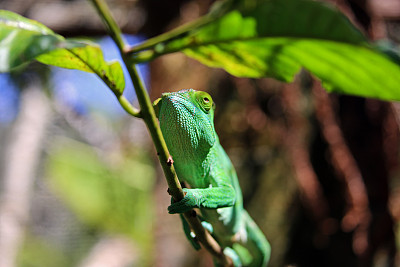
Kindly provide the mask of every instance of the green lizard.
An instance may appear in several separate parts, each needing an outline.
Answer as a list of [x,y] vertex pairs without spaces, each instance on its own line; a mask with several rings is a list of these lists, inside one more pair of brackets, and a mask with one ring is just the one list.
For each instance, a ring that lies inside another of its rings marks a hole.
[[[161,129],[170,153],[173,159],[177,174],[179,179],[188,183],[191,189],[184,188],[185,196],[181,201],[172,203],[168,208],[169,213],[183,213],[194,208],[199,208],[201,212],[202,223],[211,233],[224,249],[224,253],[233,259],[235,266],[266,266],[270,256],[270,245],[261,231],[243,207],[242,195],[235,170],[229,158],[220,144],[214,128],[214,112],[215,106],[212,99],[208,93],[191,89],[172,93],[165,93],[153,103],[159,120]],[[195,240],[186,221],[181,216],[185,233],[192,245],[198,250],[199,245]]]

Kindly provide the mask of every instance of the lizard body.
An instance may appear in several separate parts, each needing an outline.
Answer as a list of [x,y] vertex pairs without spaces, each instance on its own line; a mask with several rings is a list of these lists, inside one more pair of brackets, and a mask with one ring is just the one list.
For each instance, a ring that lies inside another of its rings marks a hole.
[[[170,153],[173,157],[176,170],[179,179],[186,182],[190,185],[190,189],[184,188],[185,196],[181,201],[173,203],[168,207],[169,213],[182,213],[198,207],[205,225],[211,225],[210,229],[212,234],[224,249],[224,253],[234,259],[235,267],[244,265],[258,267],[267,265],[270,255],[270,246],[262,232],[243,208],[242,195],[236,172],[229,158],[220,144],[214,125],[214,103],[208,93],[190,89],[172,93],[166,93],[159,99],[154,102],[163,135]],[[183,220],[185,232],[189,240],[193,238],[187,223]],[[246,255],[240,247],[248,251]],[[192,239],[192,244],[196,247],[196,243]]]

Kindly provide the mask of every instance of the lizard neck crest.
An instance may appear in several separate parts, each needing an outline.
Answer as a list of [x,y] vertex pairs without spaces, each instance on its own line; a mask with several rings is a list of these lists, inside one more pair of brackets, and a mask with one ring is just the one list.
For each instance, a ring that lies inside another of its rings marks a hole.
[[159,114],[160,126],[171,154],[175,159],[184,162],[190,161],[194,159],[199,160],[204,159],[213,145],[217,140],[217,136],[214,129],[213,119],[214,115],[214,106],[211,98],[208,93],[190,89],[181,91],[174,93],[166,93],[162,96]]

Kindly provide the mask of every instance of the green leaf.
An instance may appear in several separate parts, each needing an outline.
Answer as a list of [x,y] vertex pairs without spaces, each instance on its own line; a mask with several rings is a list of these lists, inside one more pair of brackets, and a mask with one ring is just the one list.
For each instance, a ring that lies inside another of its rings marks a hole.
[[[338,11],[323,3],[306,0],[270,0],[268,1],[240,1],[234,9],[230,9],[209,23],[194,27],[179,35],[169,34],[163,41],[143,51],[132,49],[137,53],[132,56],[138,61],[146,61],[163,54],[181,51],[187,55],[211,67],[222,68],[233,75],[240,77],[260,78],[265,77],[273,77],[283,81],[292,81],[295,74],[303,67],[312,73],[322,81],[328,91],[389,100],[400,100],[400,67],[387,57],[370,46],[364,36]],[[145,48],[145,43],[139,46]]]
[[86,41],[80,41],[68,40],[66,44],[73,48],[65,49],[58,49],[45,54],[40,55],[37,59],[40,62],[46,64],[64,68],[80,70],[97,74],[117,96],[121,95],[123,93],[125,86],[125,81],[121,65],[117,61],[105,62],[101,49],[97,44]]
[[28,19],[9,11],[4,10],[0,10],[0,72],[7,72],[25,63],[31,62],[35,59],[45,64],[66,68],[80,70],[97,74],[110,88],[117,96],[121,95],[125,87],[125,82],[122,69],[119,63],[115,61],[109,62],[105,61],[100,47],[96,44],[85,41],[67,40],[63,37],[55,33],[45,26],[33,20]]
[[53,33],[50,29],[39,23],[6,10],[0,10],[0,72],[6,72],[22,64],[33,60],[37,56],[55,49],[63,42],[63,37]]

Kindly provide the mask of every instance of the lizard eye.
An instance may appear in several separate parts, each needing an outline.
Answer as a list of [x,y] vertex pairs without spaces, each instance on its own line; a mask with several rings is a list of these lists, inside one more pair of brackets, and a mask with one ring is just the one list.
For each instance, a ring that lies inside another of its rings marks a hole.
[[197,101],[203,110],[207,113],[210,111],[213,106],[213,102],[212,99],[208,93],[204,92],[198,91],[196,95],[196,97]]

